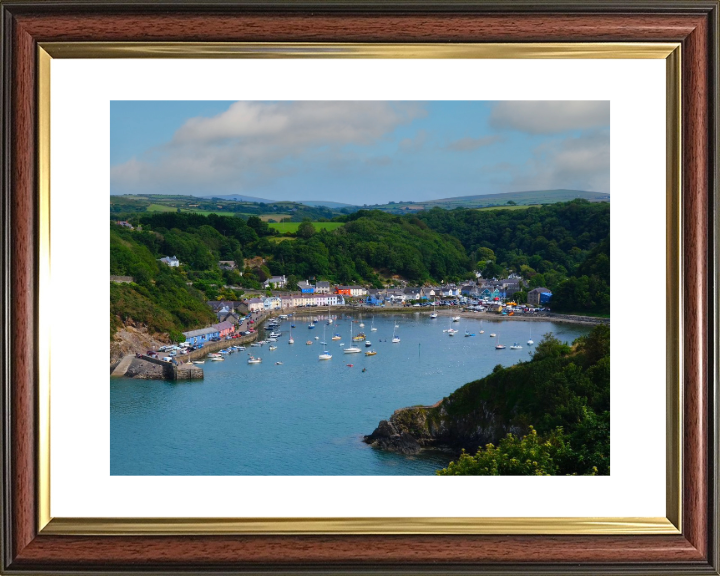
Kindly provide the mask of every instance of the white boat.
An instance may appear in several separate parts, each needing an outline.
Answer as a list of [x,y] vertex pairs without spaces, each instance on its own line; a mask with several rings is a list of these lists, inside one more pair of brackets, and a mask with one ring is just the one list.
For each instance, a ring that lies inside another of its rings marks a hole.
[[267,340],[269,342],[277,342],[277,338],[273,337],[268,337]]
[[528,344],[530,346],[534,344],[534,342],[532,339],[532,327],[530,327],[530,338],[527,342],[527,346]]
[[529,345],[533,345],[534,343],[535,342],[531,339],[527,341],[528,346]]
[[361,327],[361,328],[365,326],[365,325],[362,321],[362,317],[360,314],[360,320],[359,327]]
[[238,351],[245,351],[246,349],[246,347],[244,346],[237,346],[236,349]]
[[436,312],[436,307],[435,300],[433,300],[433,311],[431,315],[430,316],[431,319],[435,319],[439,316],[438,315]]
[[212,357],[211,360],[214,361],[224,361],[224,358],[221,356],[217,356],[219,357]]
[[313,339],[318,340],[319,340],[319,337],[317,336]]
[[452,321],[455,322],[459,322],[460,320],[460,316],[456,316],[452,318]]
[[294,344],[295,341],[294,340],[292,336],[292,331],[290,328],[290,333],[289,337],[288,344]]
[[512,350],[518,350],[523,348],[522,346],[517,344],[518,343],[514,343],[510,348]]
[[331,339],[331,340],[335,341],[337,340],[341,340],[341,336],[339,334],[335,334]]
[[379,330],[375,327],[374,326],[374,316],[372,317],[371,326],[371,331],[376,331]]
[[[328,360],[332,359],[332,354],[330,354],[328,350],[326,350],[321,354],[318,356],[319,360]],[[323,329],[323,342],[325,339],[325,326]],[[322,343],[325,344],[325,342]]]
[[496,350],[501,350],[506,348],[507,347],[503,345],[499,342],[499,338],[498,337],[498,342],[496,346],[495,347]]
[[372,345],[371,341],[367,340],[365,342],[365,346],[367,347],[371,347]]
[[203,364],[206,362],[203,360],[197,360],[192,363],[194,364]]
[[[346,354],[360,353],[361,351],[362,350],[358,347],[353,345],[351,346],[346,348],[342,351]],[[350,322],[350,331],[351,343],[353,339],[352,330],[352,322]]]
[[455,331],[448,331],[448,335],[451,337],[454,337],[455,333],[457,332]]
[[[484,330],[482,328],[480,331],[479,329],[479,334],[484,334]],[[482,326],[482,319],[480,322],[481,328]]]
[[253,342],[252,344],[251,342],[251,347],[261,347],[262,345],[261,343],[257,342]]
[[247,362],[249,364],[258,364],[262,362],[262,359],[260,358],[250,357]]
[[315,328],[315,324],[313,323],[312,323],[308,325],[308,329],[313,329]]
[[[394,328],[393,334],[392,343],[398,343],[400,342],[400,338],[397,336],[396,335],[395,330]],[[397,328],[397,324],[395,327]]]
[[332,326],[333,320],[331,317],[331,306],[329,302],[328,307],[328,319],[327,324]]
[[496,337],[496,334],[495,333],[491,333],[490,335],[491,339],[492,337]]
[[276,350],[277,348],[277,346],[270,346],[269,349],[271,351]]

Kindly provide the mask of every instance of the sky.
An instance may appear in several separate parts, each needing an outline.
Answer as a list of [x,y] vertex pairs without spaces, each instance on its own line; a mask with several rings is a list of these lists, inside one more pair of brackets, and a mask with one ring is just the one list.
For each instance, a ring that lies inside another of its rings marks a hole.
[[319,200],[358,204],[373,204],[394,201],[419,201],[460,196],[534,190],[569,189],[610,193],[610,106],[608,101],[239,101],[112,101],[111,106],[111,194],[177,194],[201,196],[239,194],[274,200]]

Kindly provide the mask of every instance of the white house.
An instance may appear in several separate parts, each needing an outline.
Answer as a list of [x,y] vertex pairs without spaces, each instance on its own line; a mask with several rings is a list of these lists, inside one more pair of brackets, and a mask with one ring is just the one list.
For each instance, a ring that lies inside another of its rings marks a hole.
[[282,302],[280,298],[276,296],[272,296],[264,299],[263,304],[265,310],[278,310],[282,308]]
[[176,256],[171,256],[173,257],[164,257],[158,260],[171,267],[179,267],[180,263]]
[[286,278],[283,274],[282,276],[273,276],[267,279],[263,284],[264,288],[269,288],[272,283],[276,289],[284,288],[286,284]]
[[262,311],[264,310],[264,301],[259,298],[252,298],[247,300],[247,307],[249,312]]

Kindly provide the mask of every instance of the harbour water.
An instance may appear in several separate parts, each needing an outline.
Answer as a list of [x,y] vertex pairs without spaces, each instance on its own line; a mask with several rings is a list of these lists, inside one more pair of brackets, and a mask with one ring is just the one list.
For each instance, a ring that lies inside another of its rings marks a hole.
[[[111,378],[111,475],[430,475],[447,464],[452,457],[439,451],[409,457],[377,450],[362,442],[363,435],[373,432],[379,421],[390,417],[396,409],[408,406],[433,404],[467,382],[481,378],[499,364],[506,366],[528,358],[534,347],[525,344],[531,336],[537,344],[548,331],[567,343],[590,330],[587,326],[546,322],[504,322],[464,318],[453,324],[448,316],[430,319],[428,314],[376,315],[373,322],[378,331],[370,332],[372,317],[363,315],[364,328],[359,328],[359,317],[342,316],[328,327],[320,311],[315,314],[320,320],[315,329],[308,329],[310,315],[283,322],[276,350],[270,351],[267,345],[228,355],[224,362],[204,362],[204,381],[166,381]],[[361,354],[343,354],[343,347],[350,347],[350,324],[355,332],[364,331],[373,348],[357,341]],[[262,358],[262,364],[247,365],[248,353]],[[331,360],[319,361],[318,356],[327,349],[333,356]],[[296,344],[287,344],[291,321],[297,326],[291,331]],[[506,350],[495,350],[498,339],[488,335],[495,332]],[[395,323],[401,343],[391,343]],[[459,331],[453,338],[443,331],[451,327]],[[509,350],[514,341],[523,346],[522,350]],[[372,348],[378,355],[367,357],[363,354]],[[339,342],[330,340],[336,332],[343,337]],[[327,346],[322,346],[324,327]],[[477,335],[465,338],[466,331]]]

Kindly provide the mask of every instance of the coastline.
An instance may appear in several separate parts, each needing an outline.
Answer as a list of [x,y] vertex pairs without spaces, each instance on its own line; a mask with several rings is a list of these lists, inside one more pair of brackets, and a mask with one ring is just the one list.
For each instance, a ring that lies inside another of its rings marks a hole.
[[[437,309],[436,311],[439,317],[448,317],[459,316],[463,318],[479,319],[494,322],[514,321],[567,323],[585,325],[610,324],[610,318],[557,314],[559,313],[545,312],[507,316],[490,312],[474,312],[455,308],[451,309]],[[346,306],[331,307],[330,315],[338,313],[378,315],[407,314],[417,314],[429,315],[433,309],[428,307],[422,308],[404,307],[406,306],[392,307]],[[327,316],[327,307],[310,309],[293,309],[292,314],[299,317],[312,316]],[[278,311],[283,314],[288,314],[288,310]]]

